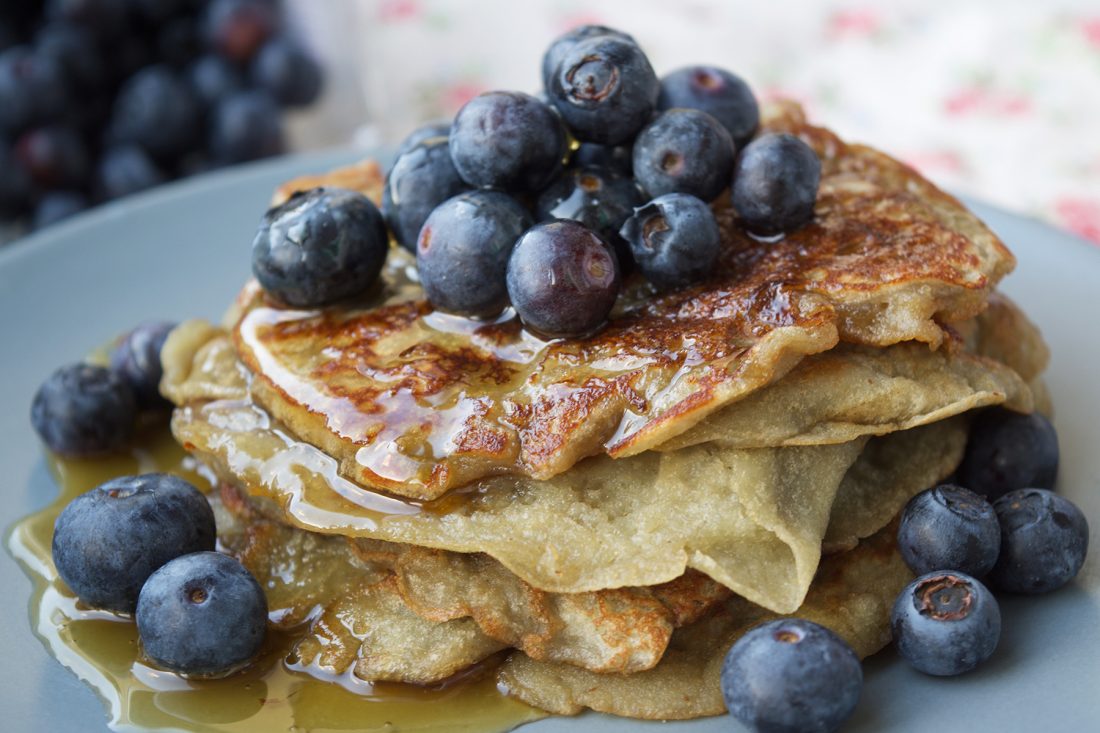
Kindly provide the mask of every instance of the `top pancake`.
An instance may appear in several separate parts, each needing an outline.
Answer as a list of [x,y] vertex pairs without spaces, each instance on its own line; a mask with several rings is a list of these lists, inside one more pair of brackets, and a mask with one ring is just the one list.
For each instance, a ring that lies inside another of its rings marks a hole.
[[[814,147],[824,164],[814,221],[777,242],[763,243],[746,236],[724,199],[714,204],[724,236],[723,260],[708,283],[657,297],[640,280],[629,283],[607,328],[590,338],[543,341],[523,330],[511,310],[491,324],[435,313],[409,275],[411,261],[402,251],[391,252],[384,289],[363,301],[318,311],[288,310],[269,300],[253,283],[241,293],[234,342],[253,378],[253,396],[298,436],[338,459],[343,474],[358,483],[425,500],[487,475],[509,473],[544,479],[562,472],[582,458],[604,452],[616,457],[641,453],[685,431],[718,408],[782,377],[805,356],[833,348],[840,340],[877,347],[916,339],[938,348],[945,334],[940,326],[979,314],[992,287],[1014,266],[1013,258],[996,237],[958,202],[903,165],[870,148],[846,144],[826,130],[809,125],[796,105],[783,105],[765,115],[764,131],[792,131]],[[368,165],[335,174],[374,194],[379,180]]]

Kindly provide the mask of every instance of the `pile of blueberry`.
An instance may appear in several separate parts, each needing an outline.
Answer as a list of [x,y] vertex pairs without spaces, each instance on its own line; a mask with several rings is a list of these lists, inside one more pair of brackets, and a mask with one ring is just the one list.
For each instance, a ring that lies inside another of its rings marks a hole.
[[811,147],[790,134],[757,134],[760,110],[750,89],[738,76],[719,68],[695,65],[658,78],[642,50],[630,35],[602,26],[583,26],[557,38],[542,58],[543,96],[496,90],[468,101],[451,122],[427,124],[407,136],[386,176],[381,217],[367,198],[328,188],[302,192],[266,214],[253,246],[253,273],[272,296],[294,307],[319,307],[365,292],[376,280],[391,238],[416,255],[418,274],[428,300],[439,310],[474,318],[494,318],[510,305],[529,329],[547,337],[585,337],[605,324],[625,275],[636,269],[659,291],[689,286],[712,274],[721,253],[720,233],[711,205],[719,196],[729,195],[744,228],[761,239],[777,237],[811,221],[821,173],[821,163]]
[[[951,676],[970,671],[993,655],[1000,639],[1001,615],[996,598],[982,580],[1004,593],[1036,595],[1061,588],[1078,574],[1086,557],[1089,534],[1087,521],[1078,506],[1052,491],[1059,463],[1058,437],[1048,419],[1037,413],[1026,415],[995,408],[982,414],[973,426],[964,459],[956,476],[960,485],[944,484],[918,494],[904,508],[898,530],[898,551],[917,577],[899,594],[891,613],[891,631],[899,654],[915,668],[930,675]],[[722,688],[730,713],[755,731],[801,730],[836,731],[855,709],[863,682],[857,656],[837,634],[803,619],[784,619],[759,625],[737,641],[729,651],[722,670]]]
[[[265,637],[267,616],[266,598],[253,576],[235,559],[215,552],[216,534],[215,520],[209,501],[191,484],[167,473],[115,478],[72,500],[56,519],[51,552],[59,575],[82,602],[89,606],[135,616],[145,657],[161,667],[187,675],[203,677],[225,675],[255,657]],[[157,391],[162,374],[161,350],[173,323],[145,323],[121,338],[110,354],[109,367],[81,363],[59,368],[41,386],[32,401],[31,422],[43,441],[53,453],[67,457],[90,457],[119,452],[128,447],[142,421],[162,419],[170,405]]]
[[27,220],[37,229],[95,204],[122,197],[174,178],[220,166],[277,154],[283,150],[282,108],[309,105],[321,91],[322,72],[310,55],[284,32],[280,0],[6,0],[0,4],[0,220]]

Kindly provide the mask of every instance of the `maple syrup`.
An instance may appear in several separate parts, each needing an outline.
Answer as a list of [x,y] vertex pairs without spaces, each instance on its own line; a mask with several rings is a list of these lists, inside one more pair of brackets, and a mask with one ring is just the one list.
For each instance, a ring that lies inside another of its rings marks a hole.
[[223,680],[196,681],[150,667],[140,659],[136,625],[128,618],[82,606],[59,579],[50,557],[54,519],[72,498],[107,480],[122,475],[161,471],[180,475],[204,491],[212,489],[213,478],[175,443],[167,429],[159,426],[146,431],[130,453],[102,459],[50,459],[50,467],[61,490],[56,502],[14,525],[6,544],[32,578],[31,617],[38,635],[61,663],[94,688],[107,704],[109,724],[113,729],[162,729],[235,733],[286,731],[332,731],[453,733],[466,732],[502,733],[546,714],[505,696],[497,688],[490,664],[446,684],[428,687],[387,683],[369,684],[349,674],[336,678],[296,667],[286,662],[292,637],[272,631],[258,660],[244,671]]

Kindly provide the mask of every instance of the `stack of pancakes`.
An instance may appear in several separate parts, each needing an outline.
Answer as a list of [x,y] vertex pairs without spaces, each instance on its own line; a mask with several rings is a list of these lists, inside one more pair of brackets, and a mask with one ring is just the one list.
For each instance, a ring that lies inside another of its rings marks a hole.
[[[892,522],[909,497],[951,475],[962,458],[971,411],[998,404],[1021,412],[1046,407],[1040,377],[1048,355],[1037,329],[993,288],[1015,263],[999,239],[961,205],[899,162],[807,123],[800,109],[785,103],[765,114],[763,129],[795,133],[812,146],[824,163],[814,222],[774,242],[755,241],[742,230],[728,205],[715,204],[725,241],[721,266],[705,284],[660,295],[639,278],[629,280],[608,327],[589,339],[545,342],[523,330],[511,312],[490,323],[433,312],[415,282],[415,262],[404,250],[392,250],[381,287],[358,302],[311,311],[287,309],[249,283],[221,327],[193,321],[176,329],[165,346],[163,391],[176,403],[172,431],[222,481],[219,523],[223,548],[241,558],[267,589],[274,620],[296,633],[295,666],[303,670],[418,683],[441,681],[492,657],[501,685],[518,698],[555,714],[589,708],[634,717],[674,719],[721,713],[718,672],[727,647],[749,626],[776,615],[797,615],[830,626],[865,657],[887,644],[889,607],[911,575],[895,552]],[[351,187],[378,199],[381,178],[373,162],[285,185],[276,198],[317,185]]]

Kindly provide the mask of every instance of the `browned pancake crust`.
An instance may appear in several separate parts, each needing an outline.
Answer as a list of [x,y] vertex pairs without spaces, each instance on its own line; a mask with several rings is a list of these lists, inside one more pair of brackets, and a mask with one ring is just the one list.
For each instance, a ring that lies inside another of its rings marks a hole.
[[[268,301],[254,285],[245,291],[235,340],[242,359],[254,374],[253,395],[300,437],[340,460],[342,473],[359,483],[415,498],[430,499],[485,475],[513,472],[547,479],[593,453],[631,456],[682,432],[717,408],[781,377],[804,356],[832,348],[839,339],[878,346],[914,339],[938,347],[944,336],[940,325],[980,313],[990,289],[1015,263],[998,239],[958,203],[900,163],[867,147],[847,145],[829,131],[807,124],[797,106],[783,106],[766,119],[765,131],[793,131],[813,146],[823,160],[823,178],[813,222],[775,243],[761,243],[744,234],[727,204],[715,204],[726,242],[722,263],[708,283],[658,297],[643,283],[633,282],[608,327],[591,338],[543,342],[523,330],[510,313],[497,322],[482,324],[433,312],[415,285],[401,279],[399,255],[392,256],[388,289],[369,302],[321,311],[290,311]],[[377,179],[361,179],[362,190],[377,192]]]

